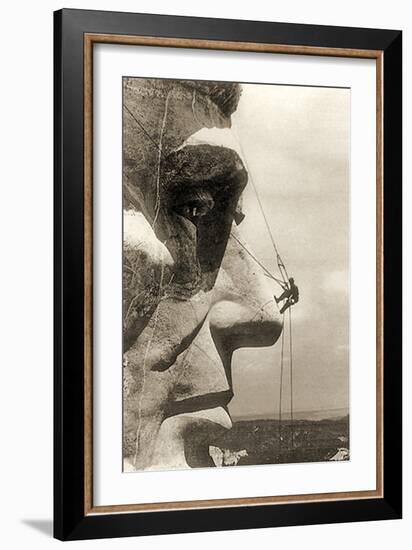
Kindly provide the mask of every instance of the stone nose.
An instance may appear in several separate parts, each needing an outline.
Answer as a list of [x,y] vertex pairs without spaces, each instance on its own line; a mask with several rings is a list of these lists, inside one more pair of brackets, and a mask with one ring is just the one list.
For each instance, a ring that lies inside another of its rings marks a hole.
[[274,298],[274,291],[271,287],[268,279],[256,261],[248,245],[237,236],[230,239],[215,288],[220,295],[210,313],[210,325],[214,335],[219,337],[220,341],[227,340],[232,350],[242,347],[256,347],[273,345],[280,336],[282,329],[282,316]]
[[276,304],[272,298],[270,302],[266,302],[256,309],[238,302],[230,301],[222,301],[214,307],[210,319],[210,324],[213,335],[225,343],[232,351],[238,348],[245,347],[260,347],[273,345],[278,339],[282,330],[282,319]]

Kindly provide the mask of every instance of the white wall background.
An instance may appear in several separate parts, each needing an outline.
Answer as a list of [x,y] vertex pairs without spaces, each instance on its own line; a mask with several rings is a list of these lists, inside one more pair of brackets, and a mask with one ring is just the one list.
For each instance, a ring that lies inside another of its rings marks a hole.
[[[72,1],[65,5],[53,0],[44,0],[40,3],[24,1],[2,5],[0,114],[1,164],[0,233],[1,237],[0,304],[1,356],[0,411],[1,427],[0,476],[0,546],[7,549],[22,548],[40,549],[58,546],[58,542],[51,538],[52,494],[52,147],[52,11],[64,7],[262,20],[400,29],[404,30],[405,79],[404,98],[409,95],[411,77],[409,30],[412,24],[407,1],[393,0],[390,4],[373,1],[347,0],[341,3],[322,0],[283,2],[240,2],[212,0],[202,4],[187,0],[168,0],[112,1],[106,0]],[[167,536],[132,539],[79,542],[71,543],[70,547],[133,548],[182,550],[195,547],[200,550],[223,546],[266,549],[277,547],[339,550],[366,544],[375,550],[406,547],[412,535],[412,477],[405,467],[405,520],[399,521]],[[405,341],[411,329],[412,294],[406,285],[412,274],[412,257],[405,260]],[[405,465],[411,460],[412,442],[410,427],[412,409],[409,399],[405,406]],[[412,121],[410,108],[405,104],[405,183],[409,176],[408,136]],[[405,350],[405,398],[409,395],[411,378],[407,368],[411,361],[412,349],[410,344]],[[412,222],[406,220],[405,252],[411,252]],[[405,187],[405,214],[412,211],[412,192]]]

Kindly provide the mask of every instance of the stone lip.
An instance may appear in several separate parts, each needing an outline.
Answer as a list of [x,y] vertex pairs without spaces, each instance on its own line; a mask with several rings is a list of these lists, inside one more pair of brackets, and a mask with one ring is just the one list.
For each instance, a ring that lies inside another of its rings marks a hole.
[[166,413],[166,417],[170,417],[185,413],[189,414],[196,413],[199,411],[210,410],[217,407],[226,408],[227,405],[233,397],[233,392],[231,389],[226,391],[216,392],[185,399],[174,401],[170,403],[168,411]]
[[232,429],[232,422],[229,414],[227,410],[223,407],[214,407],[216,408],[195,411],[188,413],[183,413],[179,416],[198,419],[199,420],[206,420],[220,426],[226,430]]

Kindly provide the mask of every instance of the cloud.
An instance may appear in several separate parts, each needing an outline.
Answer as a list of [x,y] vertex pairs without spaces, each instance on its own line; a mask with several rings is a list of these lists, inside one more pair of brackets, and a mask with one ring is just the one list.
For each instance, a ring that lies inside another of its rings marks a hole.
[[[349,324],[349,163],[350,139],[350,90],[283,86],[245,85],[238,110],[233,117],[233,129],[241,143],[250,174],[257,189],[278,248],[290,275],[294,277],[300,290],[301,301],[292,309],[295,377],[295,402],[297,408],[313,409],[328,407],[344,407],[348,404]],[[246,402],[248,411],[265,411],[277,404],[280,342],[268,349],[240,350],[234,356],[235,410],[242,410]],[[244,192],[243,209],[246,217],[238,229],[260,261],[276,275],[276,256],[251,181]]]
[[337,271],[333,271],[323,274],[323,288],[324,292],[331,293],[348,294],[349,290],[349,274],[347,270],[341,270]]

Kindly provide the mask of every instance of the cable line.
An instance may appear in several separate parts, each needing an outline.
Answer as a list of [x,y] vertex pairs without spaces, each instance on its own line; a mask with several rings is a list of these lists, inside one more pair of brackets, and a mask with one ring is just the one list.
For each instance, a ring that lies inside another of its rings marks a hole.
[[290,403],[291,411],[290,409],[291,431],[291,440],[292,448],[294,448],[294,414],[293,391],[293,355],[292,332],[292,315],[291,308],[289,308],[289,345],[290,377]]
[[[254,181],[253,175],[247,163],[241,142],[235,128],[234,128],[246,168],[248,172],[253,189],[276,256],[276,260],[282,281],[272,275],[266,267],[232,234],[237,241],[258,264],[263,270],[266,276],[276,281],[284,289],[289,287],[289,276],[285,265],[280,255],[270,226],[256,185]],[[290,384],[290,439],[288,442],[288,449],[289,451],[289,441],[293,450],[294,446],[294,413],[293,390],[293,351],[291,306],[289,306],[289,362]],[[280,380],[279,393],[279,422],[278,426],[279,450],[282,448],[282,426],[283,390],[284,368],[285,325],[283,311],[281,346]]]
[[284,288],[284,282],[277,278],[273,275],[271,273],[253,254],[232,232],[231,235],[238,243],[252,258],[262,269],[267,277],[268,277],[275,281],[283,288]]
[[282,404],[283,382],[283,373],[284,351],[284,324],[282,321],[281,351],[281,359],[280,378],[279,401],[278,427],[279,451],[281,450],[282,446]]
[[258,202],[259,207],[263,218],[273,247],[276,254],[277,264],[284,283],[288,285],[288,274],[286,268],[280,255],[267,218],[264,210],[263,206],[256,184],[255,184],[252,172],[249,167],[246,158],[243,148],[241,140],[240,140],[235,127],[232,127],[236,135],[245,165],[250,178],[251,183]]

